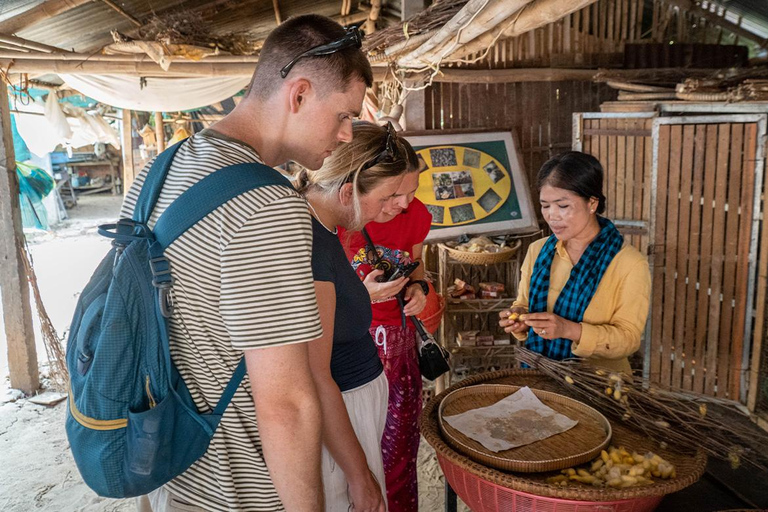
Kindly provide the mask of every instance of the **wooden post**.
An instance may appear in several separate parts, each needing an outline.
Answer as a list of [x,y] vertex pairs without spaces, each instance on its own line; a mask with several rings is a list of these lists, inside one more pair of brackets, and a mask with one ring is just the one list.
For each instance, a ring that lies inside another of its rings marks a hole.
[[39,387],[39,378],[35,340],[32,321],[29,287],[26,275],[24,259],[26,255],[18,248],[24,245],[19,198],[19,185],[17,176],[7,92],[7,87],[3,84],[0,88],[0,130],[3,134],[0,138],[0,290],[8,352],[8,361],[11,387],[22,391],[27,394],[33,394]]
[[127,194],[135,178],[134,173],[132,134],[132,125],[131,121],[132,115],[132,111],[128,109],[123,109],[122,114],[122,122],[121,126],[122,140],[123,185],[123,195]]
[[159,154],[166,149],[166,145],[164,127],[162,113],[160,112],[155,112],[155,131],[157,147],[157,153]]

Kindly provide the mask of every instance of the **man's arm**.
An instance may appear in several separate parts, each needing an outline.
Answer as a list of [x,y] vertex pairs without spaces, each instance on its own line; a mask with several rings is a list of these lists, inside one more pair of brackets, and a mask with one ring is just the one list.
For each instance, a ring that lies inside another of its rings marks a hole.
[[316,389],[309,366],[307,342],[271,348],[246,350],[245,354],[265,460],[273,482],[287,512],[301,511],[314,512],[324,509],[320,461],[321,457],[321,413]]

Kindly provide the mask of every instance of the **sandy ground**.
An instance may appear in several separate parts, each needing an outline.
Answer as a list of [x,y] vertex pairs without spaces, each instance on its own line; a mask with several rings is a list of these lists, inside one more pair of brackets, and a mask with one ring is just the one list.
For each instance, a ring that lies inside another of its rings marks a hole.
[[[115,512],[136,510],[133,500],[115,500],[99,498],[82,481],[70,453],[63,426],[66,410],[64,402],[52,407],[37,405],[9,389],[5,335],[0,321],[0,512],[49,511]],[[107,195],[83,197],[76,208],[70,211],[71,219],[58,226],[52,233],[28,235],[28,243],[33,259],[43,300],[51,320],[61,336],[66,331],[78,294],[109,247],[109,242],[96,233],[97,224],[115,221],[121,198]],[[444,493],[443,478],[432,449],[422,441],[419,457],[419,473],[420,511],[435,512],[444,510]],[[35,319],[38,359],[44,367],[46,355],[39,333],[39,323]],[[468,510],[460,504],[459,512]]]

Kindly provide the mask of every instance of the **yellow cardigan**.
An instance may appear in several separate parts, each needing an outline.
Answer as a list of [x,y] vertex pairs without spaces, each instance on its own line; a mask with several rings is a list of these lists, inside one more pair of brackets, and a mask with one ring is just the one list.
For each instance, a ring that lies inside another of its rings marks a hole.
[[[649,310],[651,278],[647,259],[631,245],[624,245],[607,268],[583,317],[581,339],[571,345],[574,355],[590,359],[597,365],[629,373],[630,369],[627,357],[639,349]],[[552,312],[557,299],[570,276],[573,265],[562,242],[558,241],[551,269],[550,282],[547,305],[547,311]],[[547,238],[531,243],[521,269],[521,279],[517,298],[512,305],[528,308],[530,280],[535,262]],[[528,331],[514,335],[520,342],[528,338]]]

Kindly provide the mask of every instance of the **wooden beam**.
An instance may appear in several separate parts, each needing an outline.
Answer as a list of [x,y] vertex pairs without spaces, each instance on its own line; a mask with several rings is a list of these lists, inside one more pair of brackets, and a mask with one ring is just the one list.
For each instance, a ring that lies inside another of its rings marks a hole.
[[[433,82],[454,83],[509,83],[563,81],[605,81],[605,78],[600,76],[605,70],[593,69],[545,68],[514,68],[485,70],[481,69],[441,68],[440,72],[434,77]],[[671,71],[666,69],[631,69],[627,70],[615,69],[609,70],[611,79],[622,79],[640,78]],[[690,76],[708,76],[718,70],[712,69],[699,69],[687,68],[678,72],[681,80]],[[381,67],[373,67],[375,76],[386,71]],[[412,76],[411,80],[416,80]]]
[[22,391],[27,394],[33,394],[39,387],[39,378],[35,338],[33,329],[29,287],[26,275],[25,262],[26,255],[20,249],[25,243],[22,227],[19,199],[19,185],[17,176],[8,102],[7,87],[3,84],[0,88],[0,130],[3,134],[0,138],[0,262],[0,291],[8,353],[8,361],[11,387]]
[[132,141],[132,122],[131,124],[132,111],[128,109],[122,109],[121,136],[122,155],[123,173],[123,195],[127,194],[135,178],[134,173],[133,148]]
[[84,4],[91,2],[93,0],[47,0],[17,15],[0,22],[0,33],[12,34],[52,17]]
[[155,133],[156,137],[157,149],[158,154],[165,150],[166,148],[165,134],[164,130],[163,117],[161,112],[155,112]]

